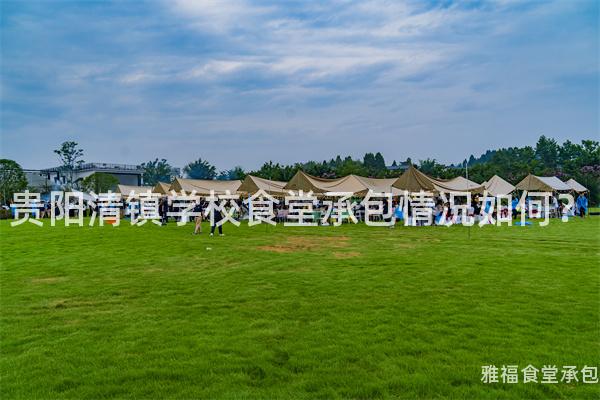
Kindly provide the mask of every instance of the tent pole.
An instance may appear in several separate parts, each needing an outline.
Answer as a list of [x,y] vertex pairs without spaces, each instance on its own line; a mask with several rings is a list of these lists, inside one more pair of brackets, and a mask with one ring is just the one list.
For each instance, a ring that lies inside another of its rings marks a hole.
[[[466,176],[467,182],[467,186],[468,196],[471,196],[468,179],[469,179],[468,170],[468,161],[466,162],[465,163]],[[471,237],[471,225],[469,225],[468,228],[468,238],[470,241]],[[468,219],[468,214],[467,217]]]

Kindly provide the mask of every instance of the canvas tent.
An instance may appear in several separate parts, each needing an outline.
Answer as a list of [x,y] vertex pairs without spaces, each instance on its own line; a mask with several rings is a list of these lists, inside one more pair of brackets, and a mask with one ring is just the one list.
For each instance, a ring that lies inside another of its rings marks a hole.
[[495,175],[487,181],[482,184],[491,196],[506,195],[511,193],[515,190],[515,186],[511,184],[502,178],[497,175]]
[[520,182],[516,185],[516,189],[530,191],[552,192],[557,191],[568,191],[573,190],[567,184],[563,182],[555,176],[546,177],[542,177],[529,174]]
[[396,195],[401,193],[401,191],[392,186],[398,178],[385,178],[381,179],[377,178],[367,178],[354,175],[352,176],[356,177],[367,189],[357,194],[360,195],[365,195],[368,190],[379,193],[392,193]]
[[169,183],[159,182],[154,186],[153,193],[168,194],[169,192],[170,185]]
[[411,192],[427,191],[434,192],[473,192],[478,193],[483,191],[483,186],[475,182],[469,180],[463,177],[458,177],[451,180],[441,180],[432,178],[423,173],[415,168],[414,166],[410,165],[408,169],[394,182],[393,186],[399,190]]
[[241,180],[200,180],[192,179],[176,178],[171,185],[169,189],[178,192],[183,190],[188,193],[195,191],[197,195],[210,195],[211,189],[216,194],[225,194],[227,190],[232,194],[236,194],[241,184]]
[[295,191],[302,190],[306,192],[312,191],[315,194],[323,194],[327,192],[349,192],[353,193],[357,196],[365,196],[370,189],[376,192],[388,192],[399,193],[399,191],[392,186],[396,179],[387,179],[367,178],[354,175],[349,175],[341,178],[329,179],[312,176],[302,171],[298,171],[284,187],[286,191],[291,190]]
[[271,195],[278,196],[285,196],[288,192],[284,189],[286,182],[270,180],[250,175],[248,174],[237,191],[248,194],[253,194],[261,190]]
[[315,177],[299,170],[285,186],[284,189],[296,191],[303,190],[305,193],[311,191],[316,194],[322,194],[326,192],[359,192],[365,190],[365,185],[352,175],[347,176],[342,178],[330,179]]
[[434,184],[434,180],[418,170],[412,165],[409,165],[408,169],[397,179],[393,186],[399,189],[411,192],[426,191],[431,191],[435,190]]
[[437,190],[440,191],[449,191],[470,192],[474,192],[476,193],[483,192],[484,188],[482,184],[477,183],[461,176],[446,181],[444,180],[437,180],[436,186],[439,188],[445,189],[447,190]]
[[132,192],[136,196],[140,194],[140,193],[144,193],[149,191],[151,192],[153,191],[153,187],[149,186],[138,186],[124,185],[121,184],[117,185],[117,192],[121,194],[123,196],[129,196]]
[[588,189],[573,179],[571,177],[566,183],[571,189],[572,190],[578,193],[588,192]]

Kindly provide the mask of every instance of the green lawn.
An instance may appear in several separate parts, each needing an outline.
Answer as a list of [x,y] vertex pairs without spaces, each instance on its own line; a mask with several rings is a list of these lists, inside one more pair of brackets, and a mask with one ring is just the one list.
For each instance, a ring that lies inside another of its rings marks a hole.
[[7,220],[0,222],[1,239],[1,398],[311,398],[599,398],[600,384],[482,384],[481,365],[518,364],[520,369],[531,363],[538,368],[547,365],[600,365],[600,217],[563,223],[554,220],[549,227],[475,227],[375,228],[362,225],[310,228],[226,226],[226,237],[191,236],[191,226],[93,227],[8,226]]

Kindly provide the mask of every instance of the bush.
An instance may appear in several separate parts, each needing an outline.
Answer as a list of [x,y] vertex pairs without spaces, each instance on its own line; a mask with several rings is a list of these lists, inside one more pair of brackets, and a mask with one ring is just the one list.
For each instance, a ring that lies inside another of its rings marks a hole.
[[3,219],[11,219],[12,217],[12,215],[11,210],[1,209],[0,210],[0,220]]

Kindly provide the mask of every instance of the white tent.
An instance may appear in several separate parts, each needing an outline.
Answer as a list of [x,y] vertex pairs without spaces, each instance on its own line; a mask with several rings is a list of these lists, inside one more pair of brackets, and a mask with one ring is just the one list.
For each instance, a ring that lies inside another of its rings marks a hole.
[[511,184],[502,178],[497,175],[495,175],[487,181],[482,184],[491,196],[506,195],[511,193],[515,190],[515,186]]
[[571,177],[566,183],[572,190],[578,193],[588,192],[588,189],[573,179]]
[[517,184],[516,188],[520,190],[535,191],[543,191],[547,192],[558,191],[571,191],[572,189],[567,184],[563,182],[558,178],[554,176],[544,177],[537,176],[530,174]]

